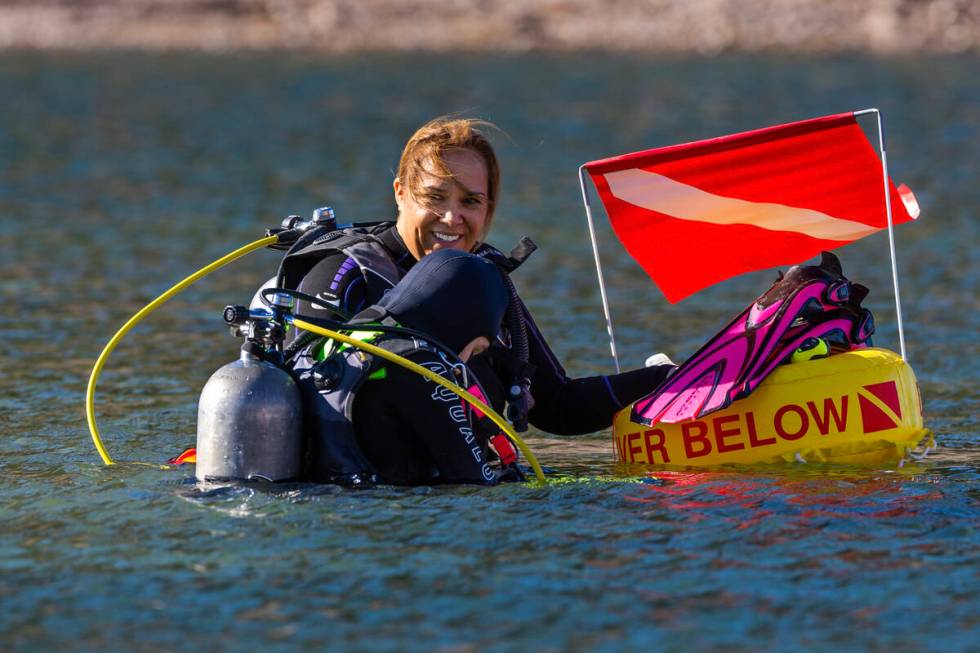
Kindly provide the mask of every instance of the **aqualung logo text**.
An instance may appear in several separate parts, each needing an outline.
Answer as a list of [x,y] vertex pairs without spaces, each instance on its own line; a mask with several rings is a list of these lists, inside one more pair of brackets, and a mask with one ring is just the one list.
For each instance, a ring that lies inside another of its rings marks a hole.
[[[459,395],[440,385],[434,384],[434,389],[431,396],[432,400],[448,404],[448,414],[450,419],[458,425],[458,432],[468,448],[475,462],[480,465],[482,474],[485,480],[490,481],[494,479],[494,473],[488,461],[484,459],[483,450],[476,438],[471,427],[466,411]],[[446,365],[436,362],[426,362],[421,364],[426,368],[446,378],[452,378],[452,373]]]

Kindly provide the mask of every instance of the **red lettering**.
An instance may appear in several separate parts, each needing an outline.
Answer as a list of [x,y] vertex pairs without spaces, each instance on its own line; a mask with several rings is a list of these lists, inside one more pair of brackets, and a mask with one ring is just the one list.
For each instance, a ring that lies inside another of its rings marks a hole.
[[622,462],[626,462],[625,441],[625,437],[617,437],[615,441],[616,448],[619,458]]
[[630,462],[636,462],[636,454],[641,453],[642,449],[638,446],[633,446],[633,441],[639,439],[640,433],[638,432],[633,432],[628,434],[628,442],[627,442],[630,460]]
[[749,444],[752,448],[774,444],[777,442],[776,437],[766,438],[757,438],[757,431],[753,413],[750,412],[745,415],[747,428],[749,436]]
[[[682,436],[684,444],[685,452],[688,458],[694,458],[706,455],[710,453],[712,448],[710,442],[707,437],[708,429],[707,425],[703,422],[697,421],[687,422],[682,424]],[[700,449],[696,452],[692,445],[696,442],[702,443]],[[692,433],[696,428],[700,432]]]
[[[660,429],[652,429],[644,432],[647,460],[651,463],[655,462],[653,456],[654,451],[659,451],[662,458],[662,463],[669,463],[670,461],[665,444],[665,433]],[[655,444],[653,440],[654,436],[658,437]]]
[[807,407],[821,435],[827,435],[829,431],[830,420],[833,419],[837,432],[843,432],[846,428],[848,395],[843,395],[840,400],[840,412],[837,407],[832,398],[825,398],[823,406],[823,412],[819,413],[815,402],[811,401],[807,402]]
[[[796,440],[802,437],[807,431],[809,427],[809,419],[806,412],[801,406],[790,404],[782,407],[777,411],[774,417],[774,426],[776,431],[779,436],[786,440]],[[783,423],[785,415],[791,412],[799,416],[800,424],[798,430],[791,432],[785,428]]]
[[732,429],[725,430],[723,425],[739,422],[739,415],[732,415],[714,418],[712,422],[718,453],[724,453],[744,449],[745,445],[740,442],[729,444],[725,444],[725,439],[732,436],[740,435],[742,430],[737,426]]

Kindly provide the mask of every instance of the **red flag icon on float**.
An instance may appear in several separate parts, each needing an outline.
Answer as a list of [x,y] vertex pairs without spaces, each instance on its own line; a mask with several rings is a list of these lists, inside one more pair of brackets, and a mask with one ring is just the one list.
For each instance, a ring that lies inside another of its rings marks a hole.
[[[649,150],[590,162],[583,166],[593,180],[619,240],[673,304],[710,285],[745,272],[799,263],[820,253],[852,242],[887,227],[882,164],[851,112],[695,142]],[[897,188],[888,180],[895,225],[917,218],[920,210],[911,191],[903,185]]]

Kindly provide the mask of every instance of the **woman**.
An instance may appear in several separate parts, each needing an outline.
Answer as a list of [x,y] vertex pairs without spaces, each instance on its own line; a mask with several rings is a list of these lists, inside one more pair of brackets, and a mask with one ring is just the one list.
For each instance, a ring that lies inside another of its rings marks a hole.
[[[403,150],[393,187],[398,213],[395,223],[381,223],[373,227],[338,231],[290,252],[280,268],[279,283],[319,297],[352,314],[378,301],[415,263],[436,250],[455,249],[490,259],[508,274],[522,262],[520,256],[507,257],[485,242],[499,197],[500,171],[494,149],[477,127],[485,123],[469,119],[437,118],[415,132]],[[536,427],[547,432],[566,435],[589,433],[610,426],[615,412],[652,390],[675,368],[669,363],[609,376],[569,379],[524,305],[514,291],[509,333],[494,347],[474,359],[474,365],[487,365],[514,391],[510,398],[514,423],[522,421],[521,405],[527,405],[526,418]],[[300,303],[299,312],[316,315],[317,306]]]

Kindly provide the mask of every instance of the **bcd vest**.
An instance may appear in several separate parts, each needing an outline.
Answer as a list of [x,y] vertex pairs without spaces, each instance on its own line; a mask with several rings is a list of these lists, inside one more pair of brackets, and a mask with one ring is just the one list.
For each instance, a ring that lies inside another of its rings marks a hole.
[[398,282],[403,275],[393,261],[390,253],[382,243],[378,235],[390,228],[393,223],[381,223],[368,227],[354,227],[336,230],[325,228],[313,229],[298,240],[282,259],[275,283],[280,287],[296,289],[303,278],[319,262],[331,254],[343,253],[355,261],[366,280],[368,303],[373,303]]
[[[316,227],[298,239],[283,258],[274,283],[280,287],[295,289],[315,265],[330,255],[341,253],[354,260],[365,279],[367,304],[375,303],[402,278],[403,273],[395,263],[390,249],[383,244],[382,235],[394,226],[393,222],[383,222],[375,224],[339,229],[331,227]],[[523,307],[509,276],[537,247],[529,237],[523,237],[508,256],[490,245],[482,244],[475,253],[495,263],[502,271],[512,297],[505,319],[506,333],[506,345],[509,373],[512,378],[507,380],[507,387],[514,388],[517,392],[508,397],[508,416],[518,431],[526,431],[529,411],[532,405],[529,379],[534,367],[528,364],[527,334],[523,318]]]
[[[316,360],[315,345],[309,345],[294,357],[293,375],[303,395],[304,415],[304,430],[308,445],[308,475],[312,481],[323,483],[335,483],[348,486],[368,486],[377,482],[376,473],[358,445],[352,419],[354,401],[359,390],[372,374],[390,363],[353,346],[333,352],[323,360]],[[430,343],[420,338],[383,335],[371,343],[404,358],[423,350],[439,354],[440,350]],[[455,356],[442,355],[447,359],[447,371],[454,366]],[[449,380],[455,382],[454,378],[444,375]]]

